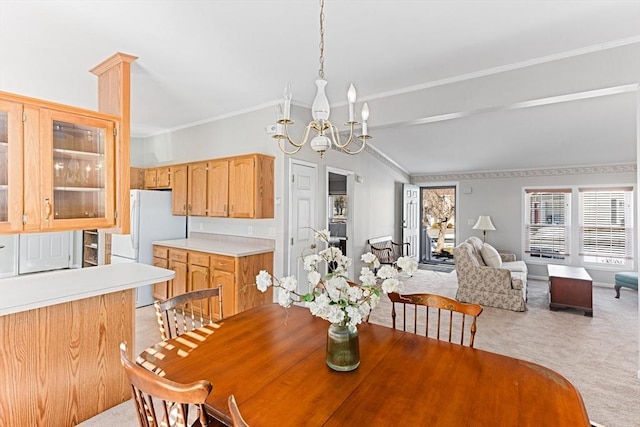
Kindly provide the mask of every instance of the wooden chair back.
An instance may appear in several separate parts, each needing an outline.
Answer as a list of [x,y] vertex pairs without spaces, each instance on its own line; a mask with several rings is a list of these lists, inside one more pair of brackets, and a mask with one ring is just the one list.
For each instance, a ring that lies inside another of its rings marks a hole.
[[372,254],[376,255],[380,263],[383,264],[395,265],[398,259],[399,258],[408,254],[410,250],[410,243],[399,243],[393,242],[391,236],[381,236],[383,237],[372,238],[368,240],[369,247]]
[[232,421],[232,427],[250,427],[243,418],[238,408],[237,403],[233,394],[231,394],[228,399],[228,405]]
[[[402,330],[419,334],[423,329],[426,337],[434,336],[438,339],[445,339],[465,346],[465,334],[468,334],[467,346],[473,347],[477,327],[476,320],[483,310],[481,305],[463,303],[447,297],[433,294],[415,294],[401,295],[397,293],[389,293],[388,295],[392,303],[392,327],[396,329],[396,319],[397,315],[396,304],[402,307]],[[466,323],[467,317],[471,317],[471,324]],[[459,336],[459,340],[453,338]]]
[[215,288],[211,288],[189,292],[173,297],[161,302],[157,301],[154,303],[158,325],[163,340],[173,338],[203,326],[211,324],[223,318],[223,308],[222,287],[220,286]]
[[[132,387],[133,400],[136,408],[140,427],[158,427],[165,426],[184,427],[209,426],[210,422],[203,405],[212,390],[212,384],[208,381],[202,380],[187,384],[180,384],[161,377],[133,362],[128,358],[126,344],[121,342],[120,347],[121,362]],[[193,421],[189,417],[189,407],[195,407],[196,414],[192,414]]]

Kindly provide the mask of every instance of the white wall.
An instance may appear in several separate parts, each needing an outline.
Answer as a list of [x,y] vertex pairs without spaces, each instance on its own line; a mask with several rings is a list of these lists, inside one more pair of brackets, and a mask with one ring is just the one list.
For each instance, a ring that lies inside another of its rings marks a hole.
[[[143,139],[137,138],[132,139],[131,166],[146,167],[195,161],[258,152],[275,156],[275,219],[246,220],[242,219],[191,217],[189,221],[189,230],[231,235],[274,238],[270,232],[275,228],[276,251],[274,255],[275,275],[281,276],[286,272],[288,243],[288,225],[289,158],[278,149],[276,140],[265,133],[265,126],[274,123],[276,108],[270,107],[229,118],[210,122]],[[362,177],[363,183],[356,183],[353,198],[354,227],[352,247],[356,265],[354,271],[359,272],[359,255],[365,251],[366,239],[380,235],[391,234],[399,238],[401,215],[398,211],[402,183],[408,182],[407,178],[400,173],[387,167],[385,163],[365,152],[355,156],[351,156],[332,150],[322,158],[307,146],[293,157],[318,164],[318,196],[317,209],[318,227],[324,227],[326,222],[326,166],[349,170]],[[292,110],[292,116],[296,123],[290,130],[291,136],[298,140],[311,117],[308,109],[294,106]]]
[[[482,237],[482,231],[471,229],[479,215],[490,215],[496,230],[487,232],[487,241],[497,248],[517,253],[520,260],[523,256],[523,201],[522,196],[524,187],[545,186],[557,186],[623,184],[636,185],[636,172],[603,173],[603,168],[594,168],[593,173],[549,174],[544,171],[536,171],[503,173],[501,177],[488,177],[492,174],[479,174],[473,178],[462,175],[456,180],[458,187],[457,222],[456,221],[457,243],[472,235]],[[587,268],[595,282],[613,284],[613,272]],[[546,277],[546,264],[528,263],[529,275]],[[419,185],[438,184],[437,181],[416,183]],[[463,188],[471,188],[471,194],[464,194]],[[571,167],[564,170],[571,173]],[[585,172],[585,167],[579,169]],[[449,179],[456,177],[448,175]],[[637,248],[637,241],[633,246]],[[468,221],[473,221],[470,226]]]

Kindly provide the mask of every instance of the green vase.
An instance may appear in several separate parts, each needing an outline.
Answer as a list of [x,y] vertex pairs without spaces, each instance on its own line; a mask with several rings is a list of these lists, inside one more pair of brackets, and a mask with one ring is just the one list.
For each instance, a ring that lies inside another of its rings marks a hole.
[[342,372],[355,370],[360,365],[359,342],[357,327],[338,324],[330,324],[328,330],[326,354],[326,363],[331,369]]

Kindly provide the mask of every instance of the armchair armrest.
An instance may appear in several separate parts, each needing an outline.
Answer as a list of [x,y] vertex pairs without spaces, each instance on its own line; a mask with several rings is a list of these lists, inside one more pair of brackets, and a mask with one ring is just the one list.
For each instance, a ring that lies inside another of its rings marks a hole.
[[502,260],[502,262],[515,262],[516,260],[516,256],[515,254],[510,252],[498,251],[500,256]]
[[513,278],[512,279],[512,283],[511,281],[512,289],[521,290],[523,289],[523,283],[521,279]]

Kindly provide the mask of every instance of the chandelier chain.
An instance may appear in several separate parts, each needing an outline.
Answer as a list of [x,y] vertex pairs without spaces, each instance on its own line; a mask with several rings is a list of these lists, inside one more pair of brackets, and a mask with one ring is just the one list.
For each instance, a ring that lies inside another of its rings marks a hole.
[[320,9],[321,7],[320,16],[320,44],[319,42],[320,54],[319,60],[320,64],[319,75],[320,79],[324,79],[324,21],[324,0],[320,0]]

